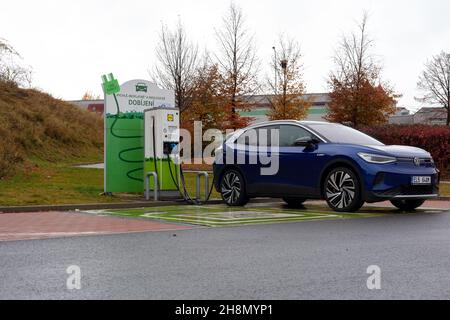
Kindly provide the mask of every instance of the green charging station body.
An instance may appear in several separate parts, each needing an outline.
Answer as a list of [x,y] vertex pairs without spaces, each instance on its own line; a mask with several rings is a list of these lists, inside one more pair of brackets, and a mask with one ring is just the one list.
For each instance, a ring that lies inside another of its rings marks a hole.
[[[160,197],[180,197],[179,187],[180,183],[180,155],[179,151],[180,131],[180,116],[179,109],[173,108],[158,107],[144,110],[144,179],[146,179],[150,172],[156,172],[158,178],[159,190]],[[150,190],[154,190],[155,186],[152,178],[149,182]]]

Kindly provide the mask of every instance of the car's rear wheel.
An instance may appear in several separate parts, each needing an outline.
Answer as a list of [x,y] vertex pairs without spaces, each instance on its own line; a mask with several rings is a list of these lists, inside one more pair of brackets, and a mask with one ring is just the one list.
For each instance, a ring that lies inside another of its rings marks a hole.
[[338,212],[354,212],[360,209],[364,202],[362,199],[360,184],[355,173],[349,169],[344,167],[340,167],[332,170],[327,176],[324,183],[324,192],[325,198],[330,208]]
[[391,200],[391,202],[394,206],[403,211],[412,211],[421,206],[425,201],[426,200],[420,199],[395,199]]
[[225,172],[222,176],[220,185],[221,195],[223,200],[227,205],[232,206],[242,206],[248,203],[249,198],[246,193],[244,177],[236,170],[230,169]]
[[289,207],[294,208],[298,208],[303,206],[303,203],[307,200],[304,198],[300,198],[284,197],[283,199]]

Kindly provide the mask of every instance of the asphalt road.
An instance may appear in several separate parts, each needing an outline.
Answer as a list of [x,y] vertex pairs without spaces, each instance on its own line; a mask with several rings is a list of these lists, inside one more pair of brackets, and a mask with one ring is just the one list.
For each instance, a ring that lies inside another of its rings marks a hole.
[[[7,299],[244,299],[375,299],[390,298],[413,299],[450,298],[450,213],[395,215],[373,218],[362,218],[332,221],[315,221],[295,223],[219,228],[202,228],[173,232],[156,232],[8,242],[0,242],[0,299]],[[81,290],[67,290],[66,283],[68,276],[66,270],[69,265],[78,265],[81,269]],[[366,284],[368,276],[366,272],[368,265],[378,265],[381,269],[381,290],[368,290]]]

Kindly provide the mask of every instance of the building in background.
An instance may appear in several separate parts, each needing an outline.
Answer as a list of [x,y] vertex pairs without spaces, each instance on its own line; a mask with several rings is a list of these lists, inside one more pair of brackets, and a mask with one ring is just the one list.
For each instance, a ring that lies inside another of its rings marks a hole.
[[[253,109],[249,111],[241,111],[240,114],[242,116],[251,117],[255,119],[252,123],[257,123],[269,120],[268,119],[267,115],[271,107],[270,103],[270,99],[274,97],[274,95],[255,95],[253,96],[245,96],[244,98],[245,102],[255,105]],[[330,101],[329,93],[312,93],[310,94],[305,94],[304,97],[306,99],[310,98],[312,101],[312,105],[309,110],[306,120],[317,121],[325,121],[325,117],[328,111],[328,105]]]
[[87,109],[88,111],[96,113],[100,115],[103,115],[104,111],[104,101],[105,100],[102,99],[98,100],[82,100],[66,101],[84,109]]
[[[397,107],[396,113],[389,117],[389,124],[419,124],[442,125],[446,125],[447,110],[442,107],[423,107],[413,114],[407,109],[403,107]],[[249,111],[241,111],[240,115],[254,118],[253,123],[263,122],[268,120],[267,115],[271,107],[269,100],[274,95],[255,95],[253,96],[245,96],[244,100],[248,103],[255,105],[253,109]],[[328,93],[312,93],[310,94],[304,94],[305,98],[311,98],[313,102],[309,110],[306,120],[315,121],[326,121],[325,117],[328,111],[328,106],[330,102],[330,98]],[[104,100],[74,100],[69,102],[89,111],[102,115],[104,111]]]
[[447,114],[447,110],[443,107],[423,107],[414,114],[414,123],[417,123],[433,125],[446,125]]
[[[242,111],[239,113],[243,116],[256,118],[252,123],[256,123],[268,120],[267,114],[271,108],[269,100],[274,95],[255,95],[253,96],[244,96],[243,98],[246,102],[256,106],[250,111]],[[312,98],[313,103],[309,110],[307,120],[325,121],[324,117],[326,116],[330,99],[328,93],[320,93],[316,94],[305,94],[304,98]],[[104,100],[76,100],[74,101],[67,101],[84,109],[101,114],[104,112]]]
[[397,112],[389,118],[389,124],[416,124],[439,125],[446,125],[447,111],[444,107],[423,107],[416,112],[417,113],[411,114],[408,109],[402,108],[398,108]]
[[414,122],[414,115],[410,113],[411,112],[407,109],[403,107],[397,107],[396,110],[395,114],[391,115],[389,118],[389,124],[413,124]]

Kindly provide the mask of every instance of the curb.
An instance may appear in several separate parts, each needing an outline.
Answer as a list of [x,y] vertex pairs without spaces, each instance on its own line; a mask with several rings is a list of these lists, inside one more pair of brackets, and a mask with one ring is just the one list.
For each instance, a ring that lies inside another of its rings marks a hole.
[[[63,211],[86,210],[116,209],[127,209],[147,207],[153,207],[166,206],[177,205],[182,204],[182,201],[175,201],[152,201],[148,202],[144,201],[141,201],[129,203],[101,203],[89,204],[55,205],[24,206],[16,206],[0,207],[0,214],[11,213],[40,212],[49,211]],[[217,204],[222,203],[222,200],[211,200],[207,203],[212,204]]]
[[[170,200],[166,201],[162,200],[158,201],[138,201],[126,203],[106,203],[84,204],[54,205],[23,206],[6,206],[0,207],[0,214],[13,213],[47,212],[50,211],[64,211],[87,210],[117,209],[127,209],[149,207],[153,207],[168,206],[184,204],[183,200],[174,201]],[[252,203],[270,203],[278,200],[274,198],[261,198],[257,199],[252,199]],[[218,199],[208,200],[208,204],[221,204],[224,202]],[[439,197],[433,201],[450,201],[450,197]]]
[[[185,204],[183,200],[173,201],[175,200],[161,200],[159,201],[137,201],[126,203],[105,203],[83,204],[55,205],[22,206],[6,206],[0,207],[0,214],[13,213],[23,213],[53,211],[64,211],[87,210],[116,209],[127,209],[149,207],[155,207]],[[274,202],[274,199],[270,198],[262,198],[251,201],[254,203],[261,203]],[[213,199],[208,201],[208,204],[214,205],[223,203],[223,201],[219,199]]]

